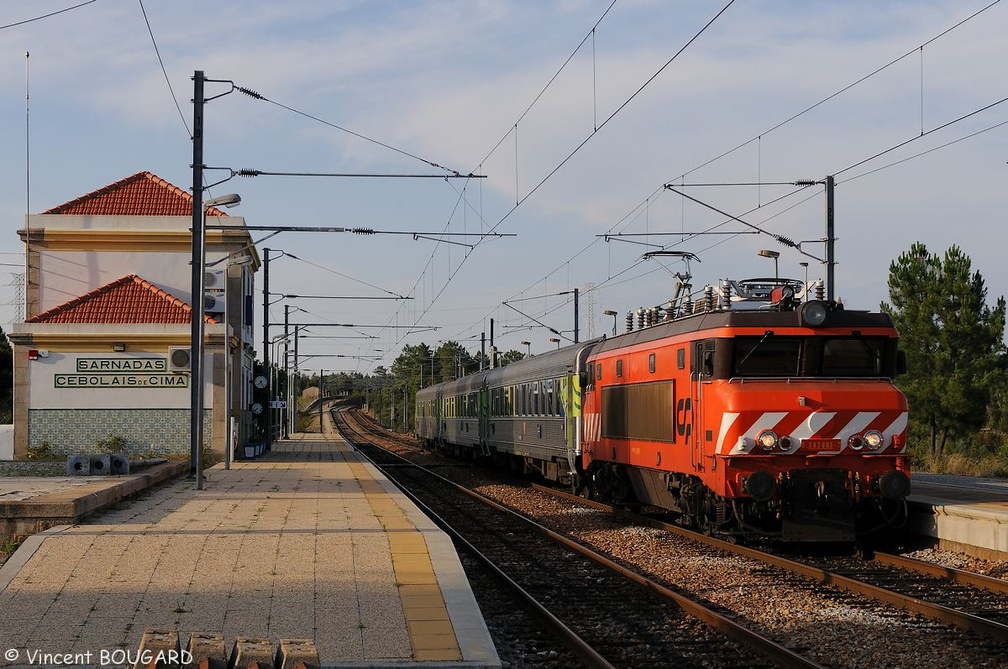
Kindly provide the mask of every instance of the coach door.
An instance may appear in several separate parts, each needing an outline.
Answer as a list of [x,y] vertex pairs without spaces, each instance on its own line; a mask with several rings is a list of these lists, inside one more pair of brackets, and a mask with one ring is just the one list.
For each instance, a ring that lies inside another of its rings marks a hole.
[[489,437],[490,393],[485,378],[478,392],[478,431],[480,449],[484,456],[490,454],[488,444]]
[[439,389],[436,394],[434,405],[433,419],[435,426],[434,433],[436,445],[440,446],[442,442],[443,428],[443,419],[444,411],[443,402],[444,402],[441,390]]
[[705,427],[703,393],[706,383],[713,375],[714,340],[693,341],[691,353],[690,395],[688,399],[689,406],[684,408],[684,413],[688,411],[688,416],[683,416],[683,422],[687,426],[686,442],[690,445],[691,463],[695,471],[701,471],[705,470],[704,457],[704,441],[703,437]]

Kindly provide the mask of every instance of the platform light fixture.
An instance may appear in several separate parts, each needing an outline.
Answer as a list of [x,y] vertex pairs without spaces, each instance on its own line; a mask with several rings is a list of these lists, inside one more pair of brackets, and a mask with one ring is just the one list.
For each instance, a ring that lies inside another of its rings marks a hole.
[[757,255],[762,257],[771,258],[774,260],[775,270],[775,279],[779,278],[778,267],[778,259],[781,254],[777,251],[765,249],[759,250]]
[[532,342],[528,341],[519,341],[520,345],[522,345],[526,346],[527,351],[526,353],[526,357],[531,357],[530,347]]
[[606,309],[602,313],[607,316],[611,316],[613,318],[613,322],[612,335],[616,337],[617,331],[617,321],[618,311],[610,310]]
[[215,206],[233,207],[242,203],[239,194],[228,194],[200,202],[202,213],[199,230],[193,230],[193,248],[199,252],[193,254],[196,261],[193,274],[196,279],[193,292],[192,307],[194,309],[191,347],[196,352],[192,359],[191,380],[192,385],[190,413],[191,431],[191,469],[195,474],[197,490],[203,489],[203,474],[202,470],[204,445],[203,414],[204,393],[203,374],[205,327],[205,306],[203,297],[205,293],[206,245],[206,219],[208,210]]

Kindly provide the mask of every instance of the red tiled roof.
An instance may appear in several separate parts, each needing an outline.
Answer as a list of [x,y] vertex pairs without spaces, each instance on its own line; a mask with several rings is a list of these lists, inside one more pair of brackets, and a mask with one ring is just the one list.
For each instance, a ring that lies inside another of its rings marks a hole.
[[[123,324],[134,323],[179,324],[191,322],[191,306],[146,281],[135,274],[131,274],[30,318],[26,322],[35,323],[92,324]],[[212,317],[206,315],[205,323],[217,323]]]
[[[45,214],[117,216],[127,215],[144,216],[192,216],[192,195],[147,171],[143,171],[68,202],[43,212]],[[215,207],[210,207],[206,213],[211,216],[227,216],[226,213]]]

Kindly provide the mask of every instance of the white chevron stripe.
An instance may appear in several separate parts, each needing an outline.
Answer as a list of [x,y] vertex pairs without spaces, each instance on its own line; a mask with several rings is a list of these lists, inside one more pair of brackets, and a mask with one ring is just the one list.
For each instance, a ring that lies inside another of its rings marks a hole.
[[724,453],[727,449],[729,454],[739,454],[744,452],[744,450],[739,450],[738,445],[733,445],[721,443],[722,435],[726,435],[733,424],[740,414],[736,412],[723,412],[721,422],[718,433],[715,437],[714,442],[717,446],[717,451]]
[[836,437],[841,440],[841,447],[846,447],[847,441],[852,435],[862,433],[868,425],[879,416],[881,412],[859,412],[848,424],[840,429]]
[[800,440],[810,438],[835,416],[835,412],[814,412],[809,415],[808,419],[796,428],[791,434],[792,438]]

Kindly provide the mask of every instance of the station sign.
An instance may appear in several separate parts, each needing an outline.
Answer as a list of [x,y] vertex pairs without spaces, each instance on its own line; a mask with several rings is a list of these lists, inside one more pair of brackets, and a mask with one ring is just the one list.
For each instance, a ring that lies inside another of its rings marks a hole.
[[75,373],[58,373],[53,375],[55,388],[61,389],[78,388],[111,388],[115,389],[150,388],[184,388],[189,386],[189,376],[185,374],[176,374],[169,371],[167,357],[148,357],[142,358],[124,357],[108,358],[80,357],[75,362]]

